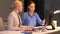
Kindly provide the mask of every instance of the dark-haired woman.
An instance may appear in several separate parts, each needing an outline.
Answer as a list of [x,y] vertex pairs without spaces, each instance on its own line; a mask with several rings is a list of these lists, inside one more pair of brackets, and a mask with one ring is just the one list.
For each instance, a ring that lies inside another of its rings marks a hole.
[[41,25],[44,25],[45,22],[41,20],[36,12],[34,12],[35,8],[35,3],[32,1],[31,0],[28,4],[28,11],[23,14],[22,17],[22,24],[26,26],[28,26],[35,27],[37,22],[39,24]]

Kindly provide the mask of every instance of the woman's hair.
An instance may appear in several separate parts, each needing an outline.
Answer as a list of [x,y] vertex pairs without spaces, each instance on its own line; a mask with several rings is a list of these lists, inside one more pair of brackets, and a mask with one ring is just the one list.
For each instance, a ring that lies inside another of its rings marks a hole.
[[[33,1],[29,1],[27,6],[30,6],[30,4],[34,3],[35,5],[35,2]],[[29,11],[28,7],[27,7],[27,11]]]
[[9,9],[13,9],[12,10],[16,8],[17,4],[22,3],[21,1],[17,0],[16,0],[11,4],[11,8]]

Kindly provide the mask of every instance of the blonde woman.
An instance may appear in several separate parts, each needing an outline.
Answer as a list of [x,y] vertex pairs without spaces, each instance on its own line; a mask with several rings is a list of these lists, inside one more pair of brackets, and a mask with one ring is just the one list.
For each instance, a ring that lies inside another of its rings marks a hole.
[[20,27],[22,23],[21,18],[18,14],[20,12],[22,12],[23,7],[21,6],[23,6],[21,1],[17,0],[15,1],[14,1],[12,5],[10,6],[12,6],[12,10],[8,17],[8,30],[22,30],[22,28]]

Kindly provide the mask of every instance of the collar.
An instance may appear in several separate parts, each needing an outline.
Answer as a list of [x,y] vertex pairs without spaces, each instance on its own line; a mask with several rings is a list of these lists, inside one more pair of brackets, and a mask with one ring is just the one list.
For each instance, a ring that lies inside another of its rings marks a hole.
[[18,15],[15,11],[14,9],[13,11],[15,15]]
[[[29,16],[31,16],[29,12],[27,12]],[[35,16],[34,12],[32,16]]]

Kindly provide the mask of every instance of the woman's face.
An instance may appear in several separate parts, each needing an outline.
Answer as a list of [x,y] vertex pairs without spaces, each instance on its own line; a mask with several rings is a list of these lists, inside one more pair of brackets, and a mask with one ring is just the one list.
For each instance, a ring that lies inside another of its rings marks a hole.
[[21,13],[23,8],[22,2],[21,2],[17,4],[17,8]]
[[30,12],[34,12],[35,8],[35,4],[33,3],[31,3],[28,7],[28,8]]

